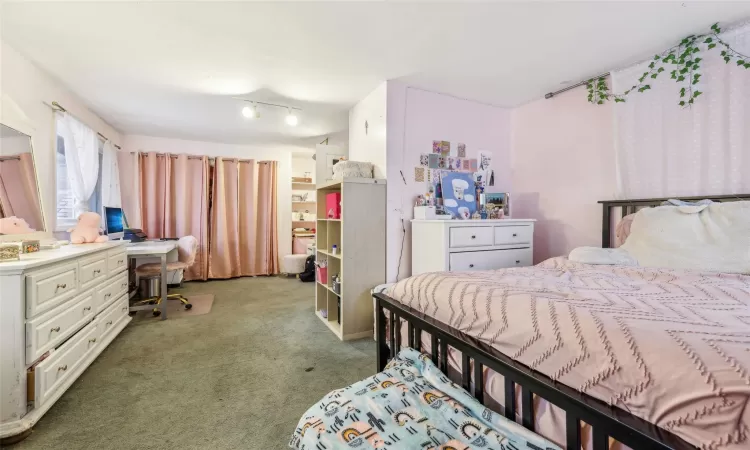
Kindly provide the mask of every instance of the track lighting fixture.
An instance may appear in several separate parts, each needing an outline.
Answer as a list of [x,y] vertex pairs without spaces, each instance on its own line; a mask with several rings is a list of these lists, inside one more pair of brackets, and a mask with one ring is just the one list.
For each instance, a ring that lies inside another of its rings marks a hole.
[[287,114],[285,120],[286,124],[293,127],[299,125],[299,118],[295,112],[295,111],[302,111],[298,108],[264,102],[247,100],[239,97],[233,97],[233,98],[251,104],[252,106],[248,105],[244,106],[241,111],[243,116],[248,119],[256,119],[260,118],[260,113],[258,109],[258,105],[261,105],[280,108],[287,108]]
[[288,109],[288,113],[285,119],[285,120],[288,125],[293,127],[297,125],[299,121],[298,117],[293,113],[291,109]]

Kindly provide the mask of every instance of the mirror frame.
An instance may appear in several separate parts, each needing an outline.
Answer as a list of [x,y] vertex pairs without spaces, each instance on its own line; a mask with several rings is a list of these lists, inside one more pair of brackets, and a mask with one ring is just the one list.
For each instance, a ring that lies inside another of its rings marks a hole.
[[42,219],[44,230],[31,233],[11,235],[0,235],[0,242],[15,242],[28,239],[43,240],[55,239],[52,233],[49,229],[49,221],[46,217],[42,192],[39,183],[37,152],[34,142],[34,128],[31,122],[16,103],[8,96],[4,93],[0,93],[0,123],[28,136],[29,139],[37,184],[37,190]]

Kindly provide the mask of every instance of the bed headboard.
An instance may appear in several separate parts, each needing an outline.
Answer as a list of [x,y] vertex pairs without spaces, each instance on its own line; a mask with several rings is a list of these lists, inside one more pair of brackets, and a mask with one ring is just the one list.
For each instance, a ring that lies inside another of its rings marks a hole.
[[738,194],[734,195],[705,196],[685,197],[675,197],[661,198],[639,199],[605,200],[597,202],[603,205],[602,236],[602,248],[610,248],[612,245],[612,235],[614,211],[619,208],[621,213],[621,217],[634,213],[641,208],[659,206],[664,202],[671,199],[677,199],[685,201],[697,201],[707,199],[717,202],[738,201],[746,200],[750,202],[750,194]]

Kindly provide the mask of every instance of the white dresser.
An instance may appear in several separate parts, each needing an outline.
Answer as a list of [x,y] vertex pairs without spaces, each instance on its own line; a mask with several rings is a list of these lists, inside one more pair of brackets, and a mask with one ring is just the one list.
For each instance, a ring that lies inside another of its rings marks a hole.
[[412,226],[412,275],[428,272],[441,271],[453,271],[486,270],[513,267],[529,266],[533,264],[533,245],[534,219],[464,220],[411,220]]
[[94,244],[72,245],[22,256],[21,261],[0,263],[0,438],[23,434],[33,426],[131,320],[128,314],[128,280],[126,247],[118,241]]

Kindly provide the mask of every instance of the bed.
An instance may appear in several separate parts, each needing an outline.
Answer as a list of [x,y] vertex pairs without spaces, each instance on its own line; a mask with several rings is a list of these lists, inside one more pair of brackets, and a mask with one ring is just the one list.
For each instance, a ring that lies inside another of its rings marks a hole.
[[[383,293],[375,293],[378,370],[404,345],[425,351],[445,374],[453,377],[478,400],[567,449],[592,448],[596,450],[620,447],[639,449],[749,448],[750,399],[750,276],[640,267],[591,266],[556,257],[534,267],[482,272],[423,274],[400,281]],[[603,201],[602,247],[611,247],[613,223],[618,212],[623,218],[640,208],[660,205],[665,199]],[[699,197],[719,201],[750,200],[750,195]],[[540,409],[552,420],[539,419]]]

